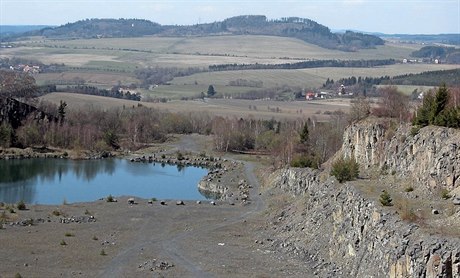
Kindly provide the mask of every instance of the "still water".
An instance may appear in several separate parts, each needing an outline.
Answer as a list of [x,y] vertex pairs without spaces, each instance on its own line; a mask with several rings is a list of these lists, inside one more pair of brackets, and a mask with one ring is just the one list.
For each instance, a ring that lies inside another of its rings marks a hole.
[[135,196],[147,199],[153,198],[162,199],[200,200],[206,199],[197,189],[198,181],[208,173],[206,169],[195,167],[185,167],[166,165],[155,163],[134,163],[121,159],[86,160],[48,159],[28,159],[26,160],[0,160],[0,201],[7,203],[16,203],[21,200],[29,204],[56,204],[92,201],[111,195],[116,196]]

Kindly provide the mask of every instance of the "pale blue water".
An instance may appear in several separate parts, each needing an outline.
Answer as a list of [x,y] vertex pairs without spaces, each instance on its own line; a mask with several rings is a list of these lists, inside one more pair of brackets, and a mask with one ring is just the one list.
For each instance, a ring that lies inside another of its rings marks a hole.
[[0,201],[7,203],[16,203],[21,200],[29,204],[56,204],[92,201],[112,195],[113,196],[134,196],[147,199],[151,198],[164,199],[197,200],[207,199],[197,189],[198,181],[208,173],[206,169],[195,167],[182,167],[149,163],[135,163],[120,159],[86,160],[79,161],[63,159],[28,159],[26,160],[0,160]]

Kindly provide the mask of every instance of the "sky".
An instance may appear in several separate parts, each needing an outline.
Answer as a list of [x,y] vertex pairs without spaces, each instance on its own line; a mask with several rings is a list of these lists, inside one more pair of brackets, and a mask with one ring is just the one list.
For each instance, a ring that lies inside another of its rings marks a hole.
[[191,0],[175,0],[171,1],[163,0],[0,0],[0,25],[60,25],[88,18],[132,18],[145,19],[162,24],[185,25],[220,21],[233,16],[244,15],[265,15],[269,19],[277,19],[283,17],[298,17],[311,19],[334,30],[356,30],[368,32],[379,32],[389,34],[421,34],[460,33],[460,0],[290,0],[278,1],[250,0],[246,1],[238,0],[217,0],[213,1]]

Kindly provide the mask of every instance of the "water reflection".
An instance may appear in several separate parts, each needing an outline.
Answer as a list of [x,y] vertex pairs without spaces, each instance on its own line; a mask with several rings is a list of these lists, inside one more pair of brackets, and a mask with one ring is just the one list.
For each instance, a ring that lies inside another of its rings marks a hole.
[[59,204],[65,200],[70,202],[91,201],[109,195],[131,195],[148,198],[154,197],[161,198],[205,199],[198,191],[196,186],[200,178],[206,174],[206,170],[200,168],[151,164],[145,163],[130,163],[124,160],[114,159],[77,161],[62,159],[30,159],[26,160],[0,160],[0,201],[8,203],[15,203],[21,199],[28,203]]

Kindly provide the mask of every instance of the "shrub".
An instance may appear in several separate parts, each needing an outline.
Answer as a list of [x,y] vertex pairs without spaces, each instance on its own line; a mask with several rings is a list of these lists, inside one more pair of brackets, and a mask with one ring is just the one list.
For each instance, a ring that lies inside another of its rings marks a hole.
[[410,133],[411,136],[413,137],[418,134],[420,130],[420,126],[416,125],[412,127]]
[[3,211],[0,215],[0,229],[3,228],[3,224],[6,223],[9,218],[7,217],[9,216],[7,216],[5,211]]
[[446,189],[442,189],[441,191],[441,195],[442,199],[446,200],[452,197],[450,196],[452,195],[450,195],[448,190]]
[[60,216],[62,214],[61,211],[57,210],[53,210],[52,213],[54,216]]
[[106,199],[107,202],[114,202],[115,200],[112,195],[109,195]]
[[14,277],[15,278],[22,278],[22,275],[20,273],[16,273]]
[[405,192],[410,192],[414,191],[414,188],[412,186],[408,186],[410,187],[405,188]]
[[390,195],[387,191],[384,190],[380,196],[380,200],[379,198],[380,203],[384,206],[392,206],[392,199]]
[[23,202],[22,200],[18,202],[17,205],[18,210],[26,210],[26,206],[24,202],[24,200]]
[[310,157],[306,155],[302,155],[304,156],[300,156],[296,157],[291,161],[290,166],[293,167],[306,167],[318,169],[318,164],[316,160],[315,162],[315,157]]
[[67,237],[74,237],[75,235],[69,232],[66,232],[65,235]]
[[331,173],[331,175],[335,176],[339,182],[340,183],[353,180],[357,178],[359,174],[359,165],[354,158],[345,158],[341,157],[333,163]]
[[87,215],[91,215],[90,211],[87,209],[86,208],[84,214]]
[[97,239],[98,241],[98,237],[97,236],[93,236],[92,239],[96,241]]
[[106,256],[107,255],[104,249],[103,248],[100,252],[101,257],[102,256]]
[[176,155],[178,161],[179,160],[180,161],[184,159],[184,156],[183,155],[179,150]]
[[63,240],[61,240],[60,244],[61,246],[65,246],[68,244]]

